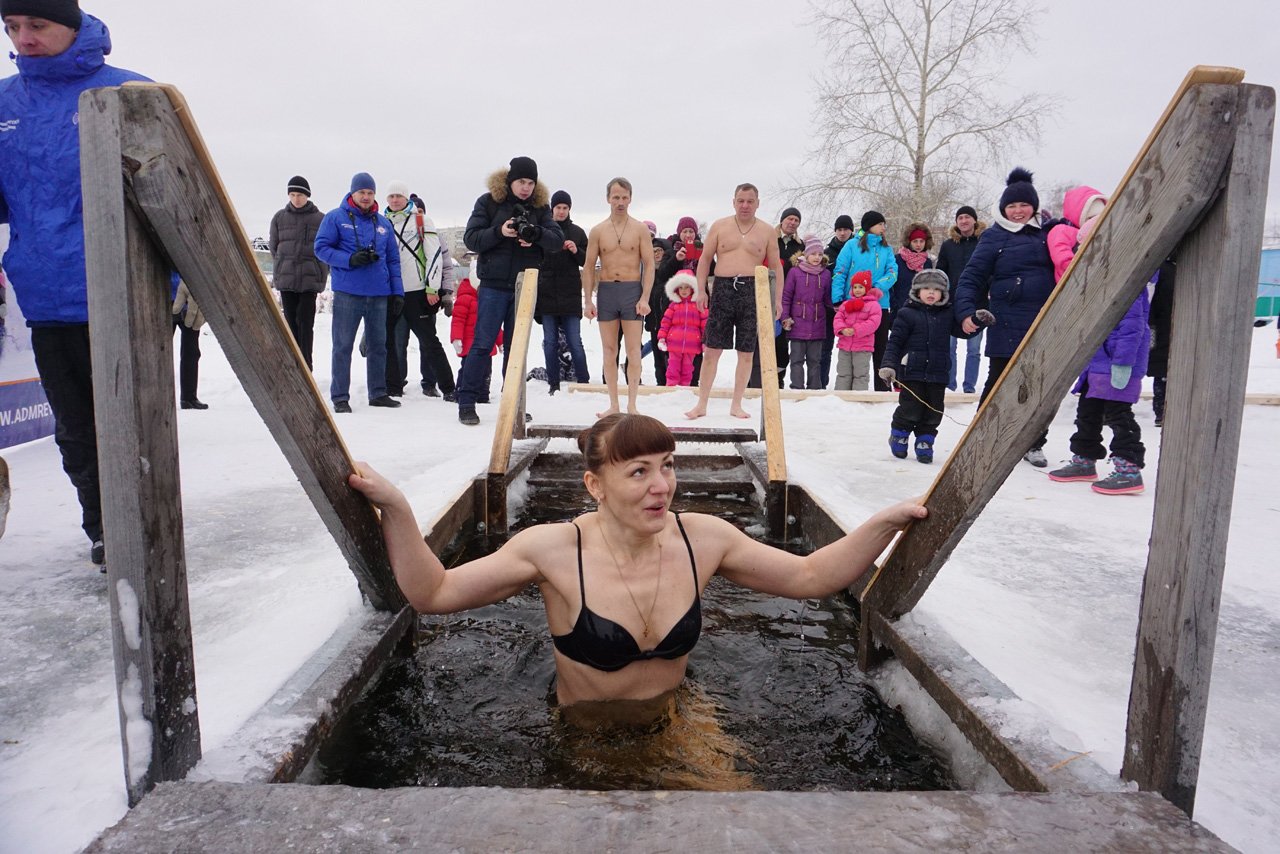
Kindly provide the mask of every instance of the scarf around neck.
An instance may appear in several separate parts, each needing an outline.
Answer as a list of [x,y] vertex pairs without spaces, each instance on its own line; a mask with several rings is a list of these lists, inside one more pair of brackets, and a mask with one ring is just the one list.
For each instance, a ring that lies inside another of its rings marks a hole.
[[908,247],[902,247],[899,251],[899,255],[905,262],[910,270],[914,272],[919,272],[923,269],[925,264],[929,257],[927,252],[917,252],[912,250]]

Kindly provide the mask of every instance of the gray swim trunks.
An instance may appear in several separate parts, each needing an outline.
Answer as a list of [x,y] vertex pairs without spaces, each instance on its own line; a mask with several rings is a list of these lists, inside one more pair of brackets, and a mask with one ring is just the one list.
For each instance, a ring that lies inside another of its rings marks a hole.
[[636,306],[642,296],[642,283],[637,282],[600,282],[597,289],[596,297],[598,321],[620,320],[625,321],[637,321],[641,319],[636,310]]

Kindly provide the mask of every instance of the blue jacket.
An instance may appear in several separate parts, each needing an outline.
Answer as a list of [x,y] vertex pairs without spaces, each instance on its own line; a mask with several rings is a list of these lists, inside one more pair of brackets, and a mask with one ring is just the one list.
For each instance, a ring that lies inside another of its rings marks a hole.
[[[386,297],[404,294],[401,276],[400,254],[393,225],[377,211],[376,203],[368,213],[361,211],[348,195],[338,207],[326,214],[319,227],[314,244],[315,255],[331,268],[332,290],[358,296]],[[379,261],[354,269],[350,265],[350,256],[360,249],[372,247],[379,256]]]
[[863,232],[858,232],[845,243],[835,263],[832,282],[832,301],[836,307],[849,297],[849,279],[853,273],[865,270],[872,273],[872,286],[881,290],[880,306],[884,310],[890,309],[890,295],[898,274],[896,256],[879,235],[867,234],[867,252],[861,249],[860,242]]
[[102,22],[86,13],[76,38],[69,49],[54,57],[17,57],[18,74],[0,81],[0,222],[10,223],[12,241],[2,260],[25,318],[31,326],[88,323],[78,115],[78,98],[83,91],[148,78],[104,64],[111,47],[109,32]]
[[1048,252],[1045,229],[1027,225],[1016,231],[1010,231],[998,222],[984,231],[955,288],[954,308],[957,320],[969,319],[978,309],[987,308],[995,315],[995,324],[986,330],[987,340],[986,353],[988,357],[1010,357],[1017,348],[1055,287],[1054,266]]
[[951,307],[945,300],[930,307],[917,300],[913,294],[901,308],[895,312],[889,338],[880,368],[889,367],[896,371],[898,380],[945,384],[949,382],[952,354],[951,337],[967,338],[954,315]]

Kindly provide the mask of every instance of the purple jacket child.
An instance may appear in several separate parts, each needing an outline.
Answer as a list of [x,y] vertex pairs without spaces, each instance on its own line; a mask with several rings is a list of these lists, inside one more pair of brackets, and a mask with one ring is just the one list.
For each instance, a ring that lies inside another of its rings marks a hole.
[[793,266],[786,278],[782,298],[782,308],[779,321],[793,320],[793,324],[786,336],[791,340],[821,340],[826,338],[828,312],[832,311],[831,300],[831,272],[823,264],[813,268],[806,259]]
[[[1145,287],[1118,325],[1095,354],[1072,390],[1073,394],[1080,393],[1087,379],[1086,397],[1132,403],[1139,400],[1144,375],[1147,367],[1151,333],[1148,324],[1150,306]],[[1112,384],[1113,368],[1126,368],[1131,370],[1127,384],[1117,389]]]

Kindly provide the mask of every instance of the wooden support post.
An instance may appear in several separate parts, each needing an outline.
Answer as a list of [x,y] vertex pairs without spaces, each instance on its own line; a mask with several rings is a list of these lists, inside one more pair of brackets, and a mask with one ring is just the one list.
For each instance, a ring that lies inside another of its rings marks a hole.
[[[1050,422],[1079,372],[1126,312],[1159,265],[1202,214],[1218,193],[1240,120],[1238,85],[1194,84],[1179,92],[1173,109],[1117,190],[1098,224],[1042,310],[990,396],[942,468],[925,501],[930,515],[905,531],[883,566],[872,575],[861,604],[892,620],[914,607],[956,546],[1035,438]],[[872,620],[864,620],[860,632],[860,659],[865,667],[872,661]]]
[[527,352],[537,294],[538,270],[532,268],[525,271],[517,283],[516,314],[512,340],[507,343],[507,368],[504,378],[504,389],[493,439],[487,482],[488,487],[486,521],[490,534],[506,535],[508,529],[505,477],[510,460],[513,440],[518,428],[522,438],[525,431],[523,408]]
[[177,443],[169,269],[126,201],[121,174],[122,114],[116,99],[96,99],[92,91],[80,100],[80,120],[87,275],[95,417],[98,427],[99,468],[119,717],[128,801],[132,807],[158,782],[182,779],[201,757],[184,547]]
[[1181,248],[1172,326],[1166,418],[1162,434],[1152,537],[1143,588],[1122,775],[1145,789],[1158,791],[1190,816],[1194,806],[1227,543],[1252,332],[1250,323],[1258,279],[1276,95],[1267,87],[1241,85],[1234,142],[1225,191]]
[[[390,569],[377,515],[369,503],[345,483],[355,465],[273,299],[188,109],[177,91],[167,86],[130,84],[116,89],[91,90],[83,97],[81,114],[115,110],[122,116],[119,132],[126,179],[136,205],[201,307],[239,381],[265,423],[348,562],[362,590],[375,608],[396,612],[406,603]],[[81,127],[85,149],[104,144],[100,132],[90,142]],[[119,158],[113,168],[118,182],[121,168]]]
[[765,442],[769,482],[766,489],[765,504],[766,519],[770,535],[783,541],[788,537],[787,473],[776,360],[772,356],[775,345],[773,332],[775,323],[774,300],[770,286],[768,269],[759,265],[755,270],[755,292],[759,357],[761,378],[761,439]]

